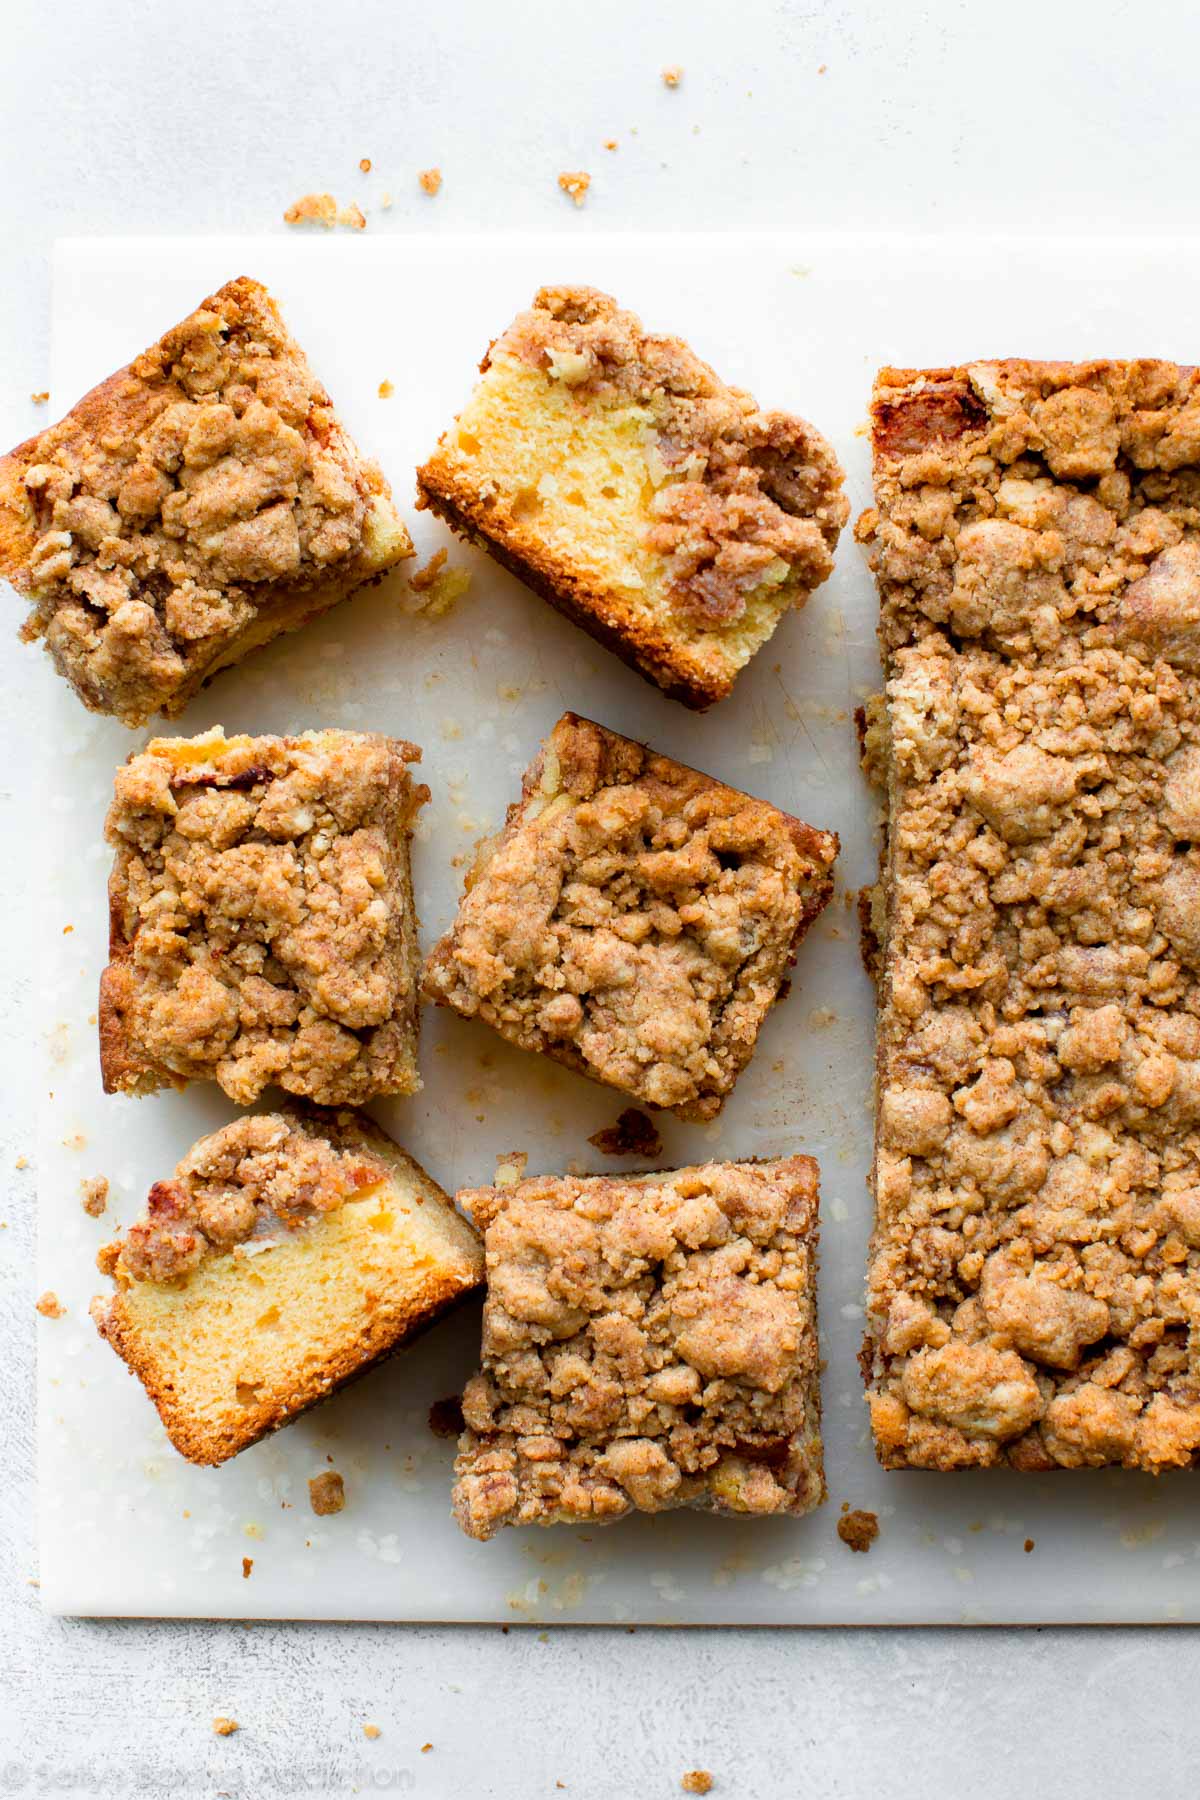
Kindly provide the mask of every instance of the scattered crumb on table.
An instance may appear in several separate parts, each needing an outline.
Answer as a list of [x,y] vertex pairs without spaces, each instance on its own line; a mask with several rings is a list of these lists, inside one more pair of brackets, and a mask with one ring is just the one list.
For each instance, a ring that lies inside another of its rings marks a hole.
[[381,1729],[377,1724],[371,1723],[364,1723],[362,1727],[363,1735],[368,1739],[373,1741],[379,1738],[381,1734]]
[[433,1749],[433,1746],[432,1742],[427,1742],[421,1746],[421,1754],[427,1753]]
[[49,390],[30,393],[30,399],[33,404],[38,405],[47,403],[49,399]]
[[879,1534],[879,1525],[877,1515],[871,1511],[857,1509],[845,1511],[837,1522],[837,1532],[840,1539],[852,1552],[867,1553]]
[[615,138],[611,138],[603,142],[603,148],[608,151],[613,152],[618,149],[618,140]]
[[82,1208],[90,1217],[97,1218],[104,1213],[109,1193],[109,1180],[102,1175],[81,1180],[80,1187]]
[[709,1771],[697,1769],[686,1772],[682,1777],[680,1785],[683,1791],[690,1793],[704,1795],[711,1791],[713,1784],[713,1777]]
[[368,157],[362,157],[359,162],[359,168],[362,173],[370,173],[372,168],[372,160]]
[[419,172],[418,177],[419,185],[426,195],[432,197],[437,195],[442,187],[443,177],[439,167],[432,167]]
[[1031,1538],[1026,1538],[1023,1547],[1025,1553],[1029,1553],[1033,1551],[1035,1547],[1035,1541]]
[[582,206],[591,184],[590,173],[582,171],[562,171],[557,178],[560,189],[570,197],[576,207]]
[[40,1295],[35,1304],[37,1312],[48,1319],[58,1319],[65,1315],[67,1310],[53,1290],[47,1290]]
[[250,1577],[254,1564],[253,1558],[244,1556],[241,1560],[242,1574],[243,1579],[247,1579]]
[[15,1160],[15,1168],[19,1170],[25,1169],[28,1165],[28,1157],[21,1155]]
[[215,1734],[224,1737],[230,1736],[240,1729],[238,1722],[233,1718],[224,1716],[218,1716],[213,1719],[212,1729]]
[[328,193],[313,194],[303,196],[286,209],[283,216],[285,222],[291,225],[317,225],[326,229],[341,225],[360,230],[365,228],[366,220],[361,208],[353,203],[345,207],[339,207],[335,197]]
[[464,569],[446,566],[447,552],[443,547],[433,554],[427,564],[413,573],[408,579],[409,590],[420,597],[420,602],[411,609],[431,618],[444,617],[469,589],[471,582],[470,572]]
[[393,382],[389,379],[385,379],[380,382],[378,389],[378,397],[385,399],[392,397],[395,391]]
[[428,1416],[428,1426],[433,1435],[440,1438],[456,1438],[464,1428],[464,1421],[460,1395],[452,1395],[436,1401],[430,1406]]
[[87,1147],[87,1136],[81,1131],[77,1131],[62,1139],[63,1146],[69,1149],[79,1151]]
[[626,1108],[619,1115],[615,1123],[598,1131],[589,1137],[588,1142],[605,1156],[632,1156],[651,1159],[660,1157],[663,1152],[663,1142],[654,1123],[646,1113],[636,1108]]
[[335,1470],[330,1470],[308,1480],[311,1511],[319,1517],[339,1513],[345,1506],[344,1480],[341,1474]]
[[[679,86],[683,76],[683,68],[678,65],[668,65],[662,69],[661,74],[663,84],[672,90]],[[695,1791],[708,1791],[704,1789]]]

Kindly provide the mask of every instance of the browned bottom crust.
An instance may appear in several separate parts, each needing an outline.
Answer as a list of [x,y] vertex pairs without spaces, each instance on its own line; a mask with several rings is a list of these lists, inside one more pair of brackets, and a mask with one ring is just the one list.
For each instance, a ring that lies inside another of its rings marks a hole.
[[436,513],[460,536],[479,545],[527,587],[587,633],[656,688],[693,710],[701,711],[730,694],[733,678],[704,677],[680,662],[677,648],[666,635],[613,618],[606,595],[550,556],[539,557],[514,544],[502,531],[488,532],[479,523],[453,481],[442,476],[434,460],[417,471],[418,508]]
[[451,1279],[431,1280],[416,1299],[401,1307],[381,1308],[365,1325],[360,1343],[329,1359],[319,1377],[298,1386],[288,1399],[246,1409],[244,1422],[239,1428],[203,1429],[181,1405],[170,1378],[161,1372],[156,1360],[141,1353],[136,1331],[131,1327],[123,1294],[110,1300],[101,1334],[144,1386],[176,1451],[197,1466],[217,1466],[284,1426],[412,1342],[478,1289]]

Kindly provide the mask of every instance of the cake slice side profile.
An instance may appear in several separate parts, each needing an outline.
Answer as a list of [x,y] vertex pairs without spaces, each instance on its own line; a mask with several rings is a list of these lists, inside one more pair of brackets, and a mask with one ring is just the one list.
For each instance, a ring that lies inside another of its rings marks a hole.
[[379,467],[359,453],[264,286],[243,277],[228,283],[147,351],[84,397],[63,419],[0,459],[0,570],[30,605],[22,637],[43,640],[57,668],[88,708],[139,727],[157,713],[175,718],[210,677],[280,633],[295,629],[412,554],[412,543]]
[[547,287],[491,346],[481,365],[481,380],[468,404],[418,473],[418,501],[487,550],[522,581],[671,696],[701,710],[729,693],[736,677],[791,607],[800,607],[832,571],[833,553],[848,511],[841,468],[827,442],[806,422],[788,413],[760,410],[750,395],[728,386],[678,338],[653,335],[608,296],[586,287]]
[[1194,498],[1200,489],[1200,384],[1195,370],[1161,362],[1042,363],[1013,361],[879,375],[873,404],[876,507],[860,523],[880,588],[887,714],[871,749],[887,786],[886,853],[874,918],[880,948],[875,1209],[863,1358],[876,1448],[885,1467],[945,1470],[1002,1465],[1031,1471],[1119,1464],[1152,1472],[1194,1465],[1200,1452],[1200,1346],[1192,1297],[1200,1284],[1200,558]]
[[452,1506],[459,1525],[471,1537],[486,1539],[505,1526],[606,1523],[636,1511],[653,1513],[685,1506],[743,1518],[804,1515],[824,1500],[816,1304],[819,1169],[811,1157],[798,1156],[759,1163],[716,1163],[639,1177],[538,1177],[459,1195],[484,1235],[487,1278],[481,1370],[466,1386]]
[[454,924],[425,961],[424,996],[487,1024],[516,1046],[549,1056],[580,1073],[689,1120],[714,1118],[750,1058],[800,942],[831,896],[838,838],[570,712],[560,719],[524,777],[522,791],[501,832],[480,847]]
[[101,1334],[144,1385],[177,1451],[196,1464],[217,1465],[277,1429],[389,1355],[482,1283],[482,1254],[478,1239],[430,1177],[366,1115],[293,1107],[283,1112],[242,1118],[193,1146],[170,1180],[154,1184],[144,1216],[101,1254],[101,1266],[114,1280],[116,1292],[91,1304]]

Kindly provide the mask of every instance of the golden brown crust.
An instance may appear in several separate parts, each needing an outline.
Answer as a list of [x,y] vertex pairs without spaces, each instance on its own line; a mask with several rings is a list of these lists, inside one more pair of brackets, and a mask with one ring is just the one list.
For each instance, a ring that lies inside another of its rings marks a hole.
[[219,728],[201,739],[156,739],[119,771],[106,831],[116,853],[110,881],[110,960],[101,977],[98,1017],[101,1069],[105,1090],[143,1094],[196,1079],[216,1079],[240,1104],[250,1104],[270,1082],[322,1104],[356,1104],[379,1093],[416,1091],[419,959],[409,853],[412,822],[429,789],[413,783],[406,764],[421,756],[416,746],[371,734],[329,731],[293,738],[225,739]]
[[263,286],[241,277],[230,282],[141,356],[91,391],[60,421],[0,459],[0,570],[31,603],[23,637],[43,637],[56,664],[88,707],[138,725],[160,710],[173,717],[210,676],[280,632],[296,628],[412,552],[380,470],[360,456]]
[[426,997],[486,1022],[515,1044],[550,1056],[578,1072],[691,1120],[714,1117],[746,1063],[800,941],[831,895],[838,838],[570,712],[561,719],[523,779],[522,796],[470,875],[456,923],[426,960]]
[[874,398],[876,511],[862,524],[880,586],[889,722],[876,748],[888,785],[877,1072],[876,1215],[863,1362],[878,1453],[885,1466],[953,1469],[1004,1464],[1027,1471],[1120,1464],[1156,1472],[1200,1459],[1200,1361],[1189,1298],[1200,1273],[1200,711],[1200,379],[1195,369],[1153,361],[1065,363],[1014,359],[927,371],[884,370]]
[[645,1177],[539,1177],[459,1196],[484,1231],[488,1281],[481,1370],[466,1386],[453,1507],[467,1534],[485,1539],[505,1525],[606,1522],[628,1513],[688,1506],[745,1516],[806,1513],[824,1499],[816,1321],[817,1164],[801,1155],[768,1163],[712,1164]]
[[[128,1296],[132,1285],[119,1257],[107,1259],[117,1284],[117,1293],[93,1303],[92,1316],[101,1334],[142,1383],[177,1451],[200,1466],[216,1466],[278,1429],[398,1351],[482,1285],[482,1263],[447,1248],[442,1268],[432,1267],[414,1293],[379,1293],[357,1322],[353,1338],[330,1349],[317,1370],[297,1382],[288,1395],[240,1407],[237,1419],[217,1423],[196,1417],[179,1391],[176,1376],[148,1344],[133,1316]],[[450,1200],[424,1170],[366,1115],[294,1105],[287,1116],[342,1149],[364,1152],[377,1158],[405,1180],[415,1181],[428,1203],[450,1206]],[[455,1237],[470,1237],[469,1230],[454,1216]]]

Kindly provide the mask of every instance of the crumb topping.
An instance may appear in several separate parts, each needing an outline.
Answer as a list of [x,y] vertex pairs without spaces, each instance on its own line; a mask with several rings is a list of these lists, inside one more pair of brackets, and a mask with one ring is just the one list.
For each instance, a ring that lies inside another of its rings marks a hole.
[[651,1104],[694,1118],[713,1117],[750,1055],[762,1020],[776,997],[794,946],[829,899],[838,839],[570,713],[561,720],[525,778],[523,796],[499,838],[482,848],[453,929],[428,959],[424,984],[430,997],[484,1020],[524,1048],[540,1051]]
[[67,1309],[53,1290],[47,1290],[41,1294],[35,1303],[35,1310],[41,1315],[49,1319],[57,1319],[65,1316]]
[[345,1504],[344,1479],[340,1473],[334,1470],[329,1470],[308,1481],[311,1511],[318,1516],[329,1516],[343,1511]]
[[839,1539],[854,1553],[867,1553],[879,1535],[879,1519],[874,1512],[860,1509],[846,1510],[838,1519],[836,1528]]
[[268,609],[340,578],[373,574],[366,531],[372,506],[388,492],[379,469],[361,459],[265,288],[245,279],[229,283],[153,347],[22,451],[24,506],[32,511],[37,541],[5,574],[34,605],[22,636],[43,637],[59,665],[88,706],[139,725],[220,660],[221,654]]
[[488,357],[514,356],[572,389],[582,403],[634,404],[648,411],[647,466],[654,488],[647,546],[665,557],[667,591],[680,612],[699,622],[724,627],[740,619],[753,589],[790,579],[797,584],[799,604],[831,573],[836,540],[848,514],[840,468],[827,442],[802,419],[780,411],[760,411],[751,395],[726,386],[679,338],[647,334],[638,318],[592,288],[545,287],[495,344]]
[[110,886],[113,950],[101,993],[120,1025],[127,1048],[113,1051],[113,1085],[143,1092],[173,1079],[215,1078],[237,1103],[250,1105],[268,1083],[326,1104],[352,1104],[379,1093],[415,1089],[416,939],[408,869],[408,841],[413,818],[429,791],[413,783],[405,765],[421,755],[410,743],[335,730],[293,738],[223,738],[219,728],[204,739],[158,739],[119,770],[105,832],[116,853]]
[[80,1184],[81,1202],[83,1209],[90,1217],[97,1218],[105,1212],[109,1193],[109,1181],[104,1175],[82,1180]]
[[1200,1349],[1193,1296],[1200,1287],[1200,800],[1200,396],[1194,371],[1150,363],[980,365],[919,378],[885,373],[875,402],[878,519],[870,523],[888,656],[886,933],[868,1358],[875,1437],[885,1462],[939,1468],[1009,1462],[1025,1469],[1117,1463],[1154,1470],[1193,1463],[1200,1448]]
[[601,1129],[588,1138],[588,1142],[603,1154],[617,1156],[634,1156],[650,1159],[659,1158],[663,1152],[663,1143],[655,1125],[648,1115],[636,1108],[627,1108],[620,1113],[614,1125]]
[[814,1285],[818,1171],[810,1158],[798,1157],[774,1164],[714,1164],[649,1178],[538,1178],[460,1196],[484,1231],[489,1294],[484,1309],[482,1367],[462,1396],[466,1428],[456,1466],[455,1513],[468,1534],[486,1538],[502,1525],[612,1519],[634,1508],[650,1512],[687,1504],[746,1514],[808,1511],[824,1495],[820,1456]]
[[143,1213],[119,1244],[120,1270],[131,1280],[161,1283],[185,1276],[207,1259],[245,1245],[263,1247],[335,1209],[388,1177],[382,1161],[358,1150],[346,1153],[321,1132],[324,1128],[289,1114],[277,1113],[242,1118],[198,1142],[178,1166],[172,1179],[153,1184]]

